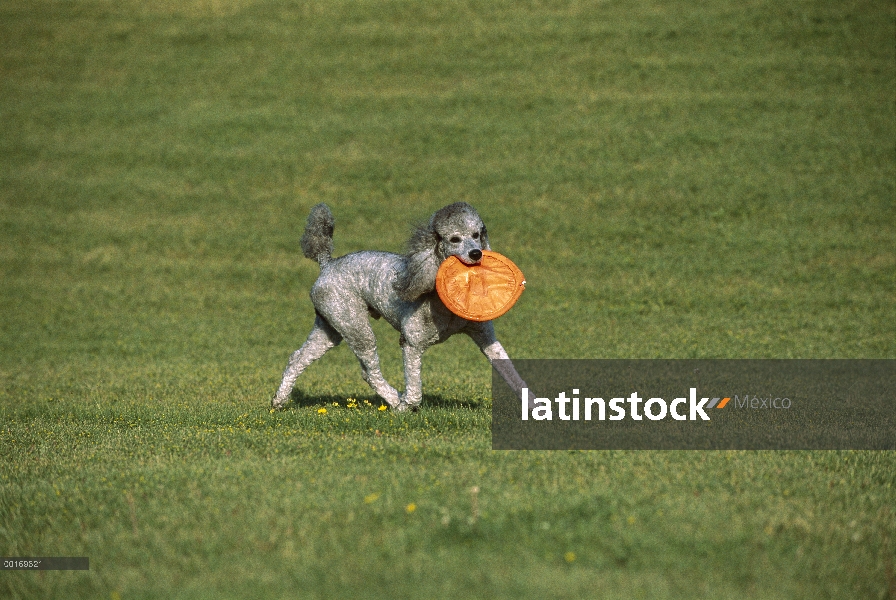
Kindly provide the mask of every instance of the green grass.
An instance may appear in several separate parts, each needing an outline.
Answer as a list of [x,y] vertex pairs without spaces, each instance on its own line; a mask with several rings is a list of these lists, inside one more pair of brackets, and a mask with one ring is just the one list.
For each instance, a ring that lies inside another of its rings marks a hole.
[[[272,414],[267,407],[289,353],[300,345],[314,318],[307,293],[317,266],[301,257],[297,241],[310,205],[327,201],[335,212],[337,254],[368,248],[399,251],[413,224],[450,201],[469,200],[485,217],[494,249],[512,258],[527,275],[527,292],[496,327],[511,356],[534,358],[894,358],[896,282],[896,5],[891,2],[545,2],[29,1],[0,0],[0,555],[90,556],[90,572],[0,572],[0,596],[15,598],[437,598],[886,598],[896,593],[896,455],[879,452],[491,452],[488,365],[468,340],[451,340],[424,356],[425,408],[408,416],[379,411],[348,349],[335,349],[300,378],[293,408]],[[396,333],[376,322],[385,374],[395,384],[402,379]]]

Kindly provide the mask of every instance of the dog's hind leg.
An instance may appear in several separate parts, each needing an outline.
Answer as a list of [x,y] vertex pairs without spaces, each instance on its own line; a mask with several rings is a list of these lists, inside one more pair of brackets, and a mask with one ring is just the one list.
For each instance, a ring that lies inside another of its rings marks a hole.
[[376,346],[376,338],[369,323],[364,316],[363,324],[358,322],[349,335],[343,336],[358,359],[362,370],[362,376],[375,392],[388,403],[390,407],[394,408],[400,405],[400,398],[397,390],[386,381],[381,371]]
[[421,375],[422,367],[422,355],[425,349],[412,345],[405,340],[403,335],[400,342],[403,352],[405,379],[405,389],[404,393],[401,397],[402,403],[396,408],[400,411],[410,408],[415,409],[422,402],[422,379]]
[[338,345],[343,337],[319,315],[317,314],[313,328],[303,346],[293,353],[286,368],[279,388],[271,403],[273,408],[281,408],[288,403],[290,394],[297,378],[310,364],[322,356],[330,349]]

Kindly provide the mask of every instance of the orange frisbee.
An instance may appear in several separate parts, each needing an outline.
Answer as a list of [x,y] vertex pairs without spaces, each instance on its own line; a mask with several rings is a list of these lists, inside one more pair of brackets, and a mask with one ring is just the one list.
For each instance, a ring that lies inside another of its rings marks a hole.
[[465,264],[455,256],[451,256],[440,265],[436,278],[436,290],[443,303],[455,314],[469,320],[480,322],[489,321],[502,315],[512,307],[524,290],[525,281],[521,271],[509,258],[495,252],[483,250],[483,256],[479,264],[470,266]]

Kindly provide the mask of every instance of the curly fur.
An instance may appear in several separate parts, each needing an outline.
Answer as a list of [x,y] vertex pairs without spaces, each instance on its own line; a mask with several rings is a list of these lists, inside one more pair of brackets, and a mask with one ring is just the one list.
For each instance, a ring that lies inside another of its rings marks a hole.
[[[359,359],[365,381],[395,410],[414,408],[422,401],[421,369],[423,352],[432,345],[442,342],[457,332],[470,336],[512,388],[519,392],[525,384],[512,366],[504,349],[497,339],[491,322],[479,323],[465,320],[449,311],[434,292],[436,273],[441,263],[449,256],[456,256],[467,264],[478,264],[484,250],[490,250],[487,231],[475,209],[467,203],[458,202],[445,207],[433,214],[428,223],[415,228],[403,255],[377,251],[363,251],[332,259],[334,218],[327,205],[319,204],[312,208],[301,243],[304,255],[319,262],[321,273],[309,292],[316,311],[315,323],[304,345],[291,356],[279,388],[271,403],[275,409],[287,405],[295,381],[306,367],[344,339]],[[400,395],[382,376],[376,351],[376,341],[368,319],[372,317],[385,319],[399,332],[405,367],[405,391]]]
[[398,274],[393,287],[401,299],[408,301],[413,301],[423,294],[434,290],[436,274],[443,258],[438,255],[438,237],[432,230],[427,227],[418,226],[408,243],[408,247],[405,257],[404,267]]
[[320,203],[312,207],[301,242],[301,247],[306,258],[315,260],[322,266],[329,262],[333,249],[333,237],[335,220],[327,204]]

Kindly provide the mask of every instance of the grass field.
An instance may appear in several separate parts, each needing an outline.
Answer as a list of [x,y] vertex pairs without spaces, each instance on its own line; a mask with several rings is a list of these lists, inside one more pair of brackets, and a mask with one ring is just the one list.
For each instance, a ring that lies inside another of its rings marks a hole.
[[[89,572],[0,572],[0,598],[896,598],[896,454],[888,452],[495,452],[490,449],[490,371],[470,340],[453,339],[424,356],[424,409],[413,415],[380,411],[348,348],[337,348],[301,376],[292,407],[272,414],[268,405],[288,356],[304,339],[314,317],[307,293],[318,267],[301,256],[298,241],[310,205],[326,201],[335,212],[337,254],[368,248],[399,251],[413,224],[450,201],[470,201],[487,221],[493,248],[513,259],[527,275],[527,292],[495,326],[511,356],[531,358],[896,358],[896,5],[893,1],[485,2],[220,0],[0,1],[0,555],[90,557]],[[376,322],[385,374],[394,385],[402,380],[397,333]]]

